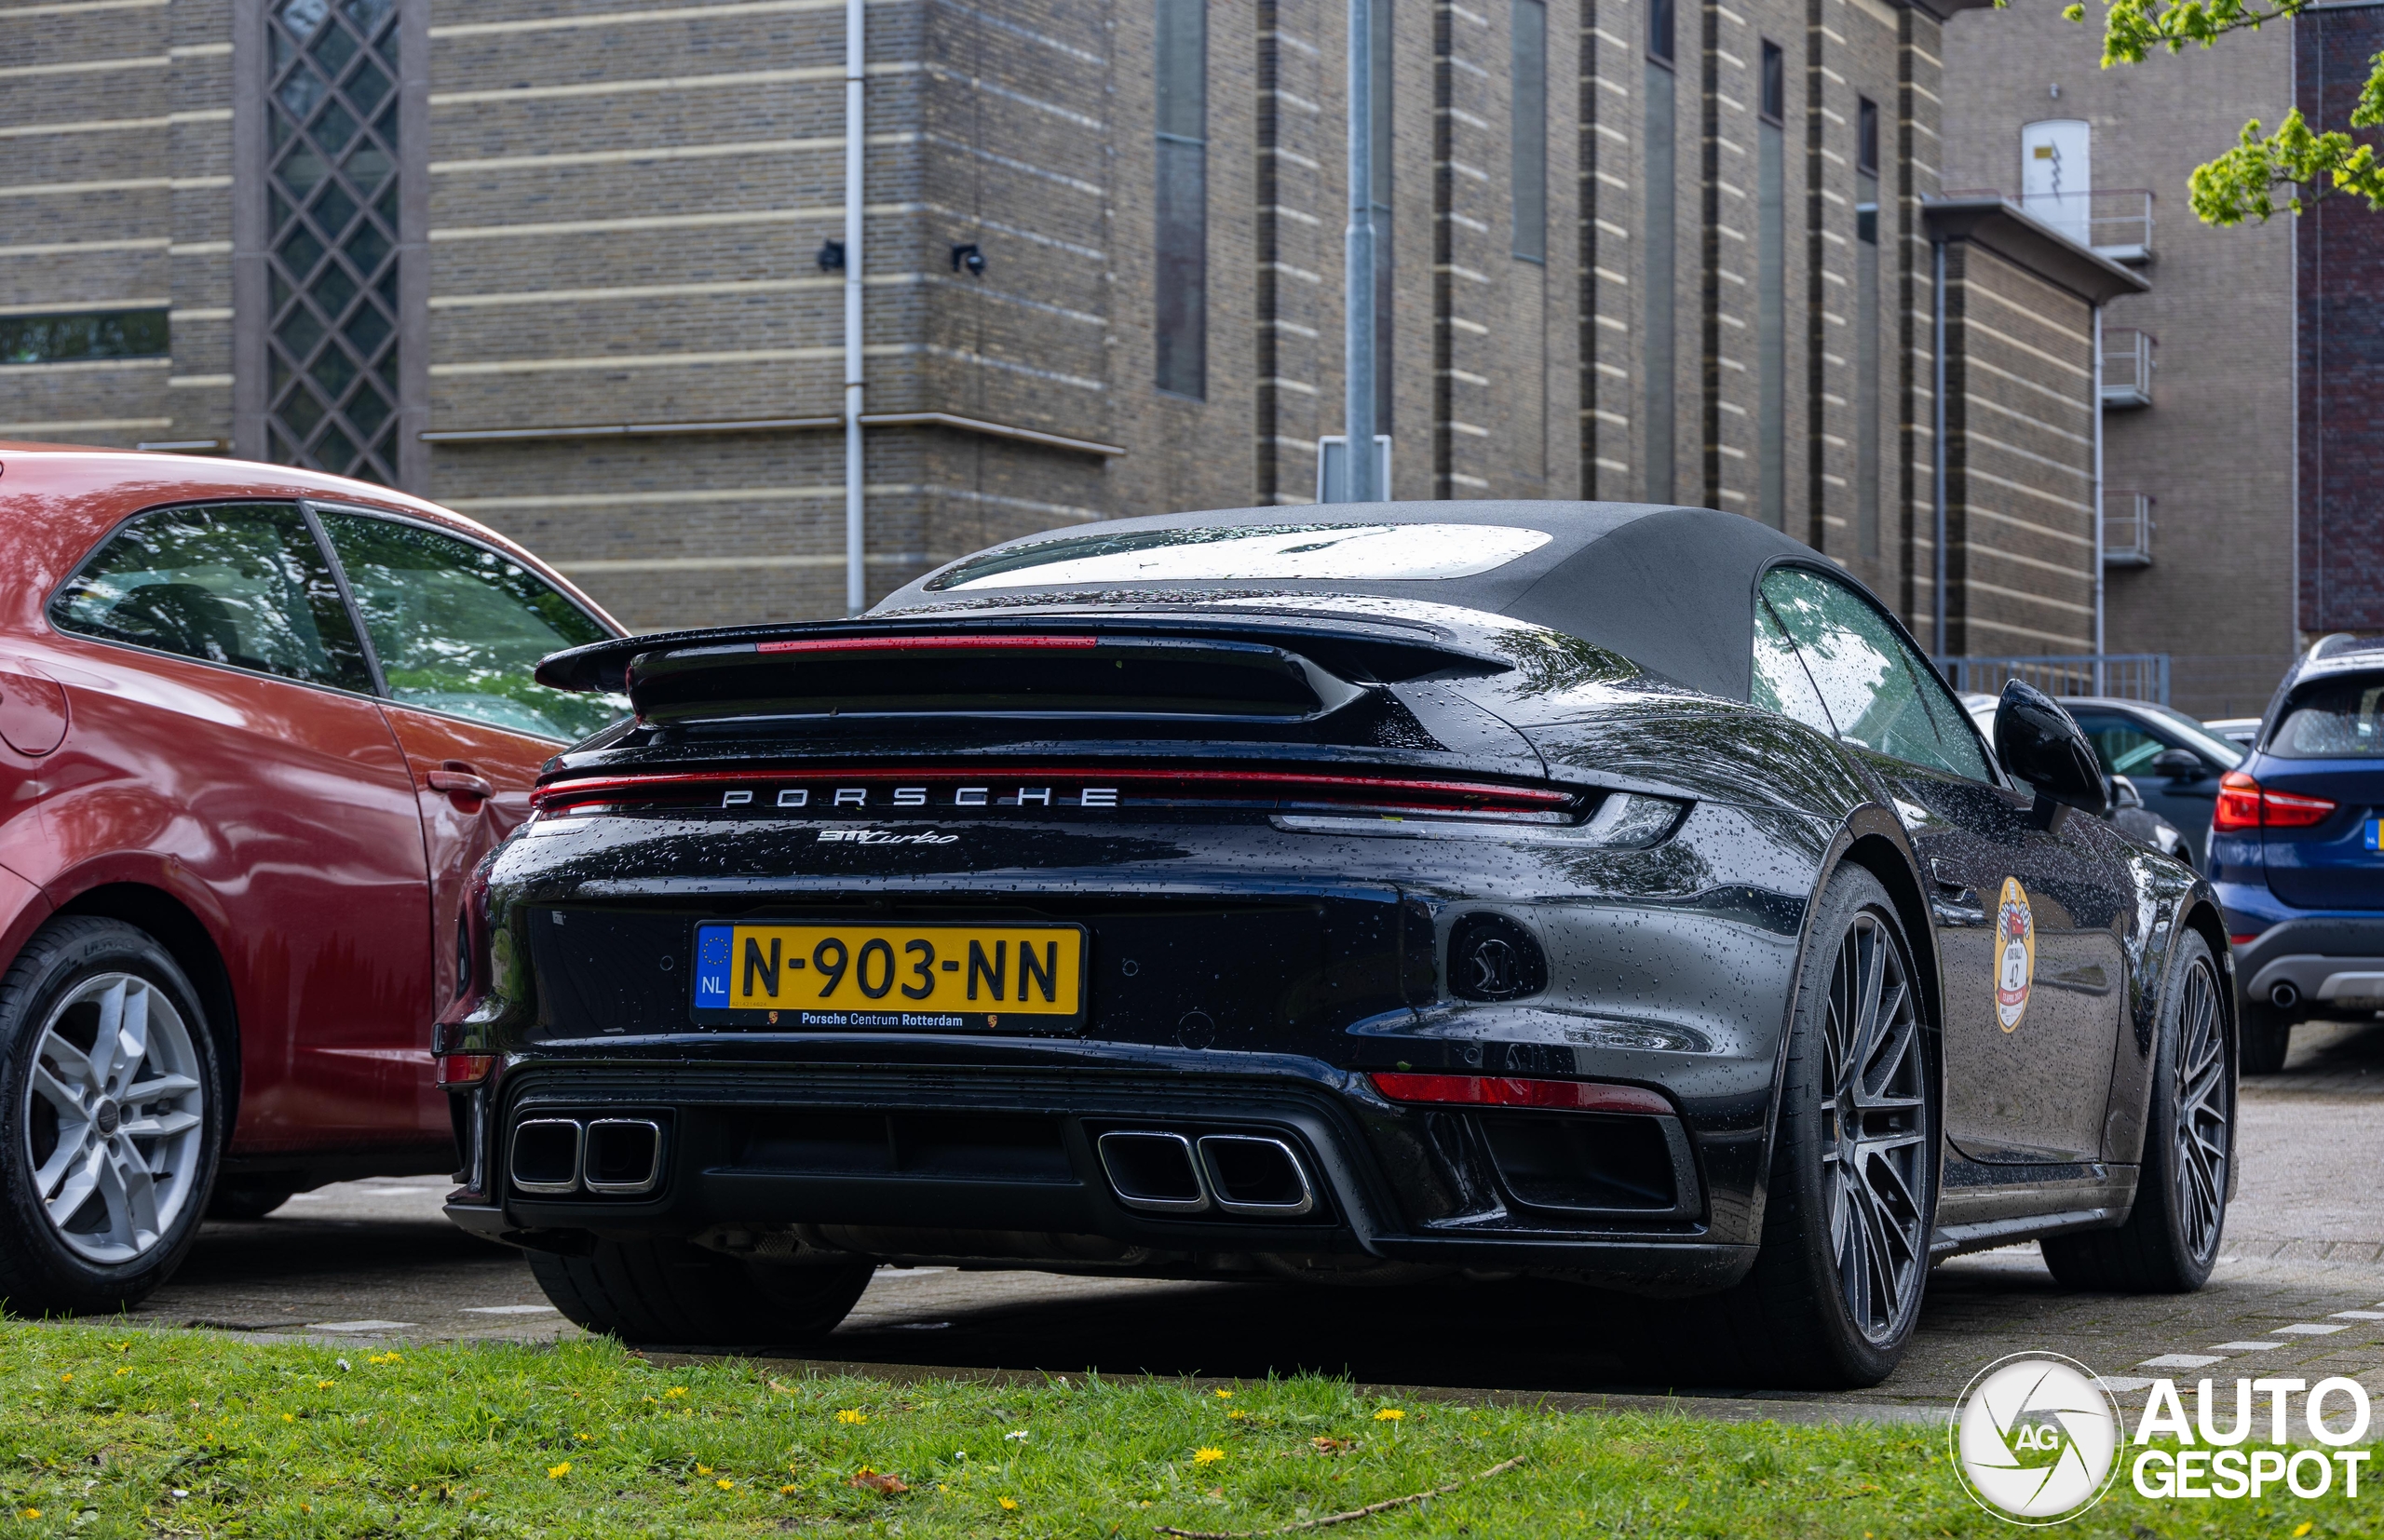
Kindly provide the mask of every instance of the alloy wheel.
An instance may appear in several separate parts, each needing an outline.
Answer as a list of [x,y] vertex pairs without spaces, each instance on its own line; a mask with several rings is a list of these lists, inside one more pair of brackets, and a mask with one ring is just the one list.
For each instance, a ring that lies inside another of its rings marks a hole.
[[2172,1084],[2172,1170],[2181,1237],[2193,1259],[2204,1259],[2215,1251],[2223,1220],[2229,1153],[2229,1096],[2224,1030],[2214,973],[2208,962],[2197,957],[2183,980]]
[[1831,979],[1822,1039],[1822,1177],[1827,1196],[1830,1242],[1845,1303],[1854,1325],[1876,1345],[1893,1339],[1926,1276],[1925,1197],[1928,1170],[1924,1058],[1918,1043],[1918,1008],[1901,948],[1879,915],[1867,911],[1855,916],[1841,942]]
[[139,975],[112,971],[86,979],[52,1008],[35,1044],[21,1120],[36,1197],[60,1238],[80,1258],[107,1266],[133,1261],[158,1246],[191,1202],[202,1163],[205,1123],[201,1065],[188,1028],[169,997]]

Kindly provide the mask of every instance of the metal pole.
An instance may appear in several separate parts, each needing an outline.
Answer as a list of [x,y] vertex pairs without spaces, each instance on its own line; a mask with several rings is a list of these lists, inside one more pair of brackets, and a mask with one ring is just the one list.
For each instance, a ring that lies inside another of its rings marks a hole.
[[1941,656],[1951,656],[1945,637],[1948,622],[1947,487],[1945,330],[1946,322],[1944,241],[1932,242],[1932,473],[1934,513],[1932,546],[1934,589],[1932,644]]
[[847,0],[844,250],[845,253],[844,312],[845,355],[844,416],[846,446],[846,556],[847,615],[858,615],[866,608],[864,457],[861,420],[864,395],[862,304],[865,113],[865,0]]
[[[2106,635],[2104,438],[2104,412],[2102,399],[2104,371],[2103,305],[2093,306],[2093,552],[2094,566],[2093,577],[2093,691],[2098,696],[2106,693]],[[2138,541],[2143,540],[2139,522]]]
[[1373,74],[1372,0],[1348,0],[1348,164],[1349,220],[1346,235],[1345,292],[1346,458],[1345,495],[1351,502],[1377,501],[1388,491],[1375,486],[1375,263],[1372,186],[1373,136],[1372,78]]

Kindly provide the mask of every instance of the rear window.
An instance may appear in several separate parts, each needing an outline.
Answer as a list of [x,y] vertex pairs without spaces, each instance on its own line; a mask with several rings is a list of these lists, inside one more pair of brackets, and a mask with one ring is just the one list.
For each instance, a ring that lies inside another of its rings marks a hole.
[[2384,676],[2364,675],[2323,682],[2298,693],[2284,710],[2267,748],[2270,755],[2292,759],[2384,758],[2384,736],[2379,736],[2378,709],[2384,698]]
[[1553,537],[1544,531],[1493,525],[1416,523],[1244,525],[1153,530],[1061,538],[969,559],[928,583],[929,589],[949,590],[1077,583],[1297,580],[1301,579],[1372,581],[1453,578],[1484,574],[1544,546]]

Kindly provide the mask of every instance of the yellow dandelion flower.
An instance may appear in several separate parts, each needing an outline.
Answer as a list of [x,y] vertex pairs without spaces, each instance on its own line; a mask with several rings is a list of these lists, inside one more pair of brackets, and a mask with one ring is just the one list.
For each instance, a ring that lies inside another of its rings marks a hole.
[[131,1372],[129,1367],[121,1367],[115,1371],[116,1376],[120,1377],[128,1375]]
[[1213,1393],[1215,1397],[1221,1399],[1232,1399],[1236,1392],[1230,1389],[1216,1389]]
[[722,1490],[733,1490],[734,1486],[733,1479],[723,1478],[716,1481],[715,1485]]
[[1006,1510],[1017,1510],[1020,1505],[1014,1498],[1005,1496],[998,1499],[999,1506]]
[[547,1474],[550,1479],[558,1479],[567,1475],[572,1468],[571,1463],[567,1460],[547,1468]]
[[697,1473],[700,1476],[709,1476],[713,1474],[713,1467],[698,1463],[696,1467]]
[[2305,1521],[2293,1532],[2294,1540],[2300,1540],[2309,1534],[2314,1527],[2314,1521]]
[[576,1439],[581,1441],[593,1441],[593,1437],[583,1432],[575,1435]]
[[1239,1409],[1234,1409],[1227,1412],[1228,1420],[1247,1420],[1248,1413]]
[[859,1410],[844,1409],[836,1412],[835,1419],[839,1424],[849,1425],[858,1425],[866,1423],[868,1419],[866,1414]]
[[1401,1409],[1386,1407],[1377,1411],[1374,1419],[1378,1422],[1398,1422],[1403,1420],[1405,1413]]
[[798,1490],[796,1486],[789,1484],[780,1486],[779,1491],[780,1495],[786,1496],[794,1494]]
[[74,1378],[73,1372],[65,1372],[61,1374],[61,1382],[71,1382]]
[[313,1510],[310,1503],[301,1503],[300,1507],[303,1512],[311,1514]]
[[1223,1449],[1212,1447],[1203,1447],[1196,1451],[1193,1463],[1199,1466],[1206,1466],[1221,1462],[1226,1457]]
[[664,1392],[665,1398],[674,1398],[686,1397],[689,1393],[685,1387],[671,1387]]
[[39,1520],[42,1516],[43,1510],[37,1507],[27,1507],[21,1511],[21,1517],[27,1520]]
[[334,1382],[328,1380],[322,1380],[318,1382],[317,1388],[331,1388],[334,1387]]

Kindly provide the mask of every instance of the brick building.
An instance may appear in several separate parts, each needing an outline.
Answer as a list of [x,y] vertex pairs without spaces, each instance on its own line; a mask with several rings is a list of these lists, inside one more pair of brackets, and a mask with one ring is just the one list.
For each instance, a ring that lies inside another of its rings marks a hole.
[[[2377,485],[2374,472],[2343,463],[2350,439],[2384,432],[2340,372],[2350,312],[2376,315],[2377,217],[2332,200],[2309,220],[2219,230],[2198,223],[2186,198],[2190,170],[2232,142],[2248,117],[2273,124],[2296,99],[2296,48],[2303,53],[2301,102],[2311,110],[2313,40],[2338,38],[2327,123],[2341,123],[2384,32],[2366,8],[2285,26],[2232,34],[2215,49],[2157,55],[2140,66],[2101,70],[2097,10],[2083,26],[2061,19],[2059,0],[2015,0],[2009,9],[1965,13],[1947,27],[1944,176],[1948,189],[1997,189],[2103,252],[2158,277],[2149,292],[2116,298],[2105,317],[2102,400],[2107,649],[2171,655],[2173,702],[2204,717],[2258,713],[2296,648],[2296,631],[2384,624],[2384,588],[2370,588],[2373,619],[2356,623],[2312,565],[2325,539],[2341,539],[2359,490]],[[2346,228],[2361,255],[2312,290],[2327,233]],[[2295,608],[2296,435],[2301,443],[2302,600]],[[2300,404],[2296,406],[2296,236],[2300,239]],[[2350,517],[2351,541],[2375,545],[2373,515]],[[2344,480],[2312,479],[2320,461]]]
[[[2384,631],[2384,219],[2353,198],[2319,201],[2294,232],[2295,411],[2297,426],[2297,604],[2299,628],[2307,638],[2336,630]],[[2314,126],[2339,126],[2348,120],[2384,42],[2384,12],[2369,5],[2329,5],[2296,22],[2293,33],[2295,100]]]
[[[529,540],[637,626],[837,613],[843,603],[842,278],[821,262],[844,218],[842,0],[61,0],[0,8],[0,436],[224,448],[395,480]],[[1949,261],[1947,378],[1982,405],[1947,411],[1948,641],[1994,652],[2076,650],[2093,563],[2074,527],[2093,501],[2060,412],[2093,412],[2075,340],[2126,274],[2005,210],[1932,230],[1922,207],[1939,192],[1942,17],[1883,0],[1377,0],[1381,397],[1398,496],[1594,497],[1700,502],[1775,523],[1835,557],[1902,605],[1931,644],[1939,514],[1935,243]],[[1128,513],[1310,500],[1320,439],[1340,428],[1344,5],[1340,1],[871,0],[866,150],[867,563],[873,595],[981,543],[1032,529]],[[2012,433],[1986,430],[2004,387],[2047,404]]]

